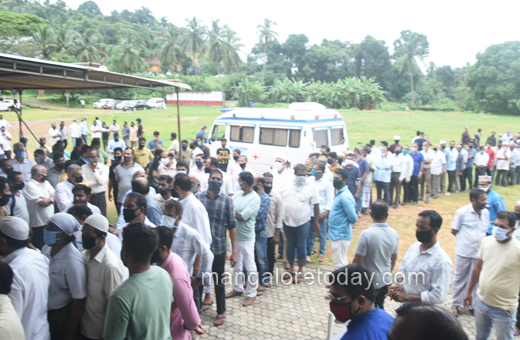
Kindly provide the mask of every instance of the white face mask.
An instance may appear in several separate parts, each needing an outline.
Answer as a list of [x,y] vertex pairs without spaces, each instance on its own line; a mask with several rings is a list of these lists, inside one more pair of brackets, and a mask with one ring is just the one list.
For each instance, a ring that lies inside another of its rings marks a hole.
[[278,171],[282,170],[283,166],[283,164],[277,161],[276,161],[274,165],[275,170]]
[[349,166],[353,165],[354,161],[352,160],[348,160],[348,158],[345,162],[347,166]]
[[297,187],[301,187],[305,185],[306,181],[307,178],[304,176],[295,176],[294,179],[294,185]]
[[168,165],[170,163],[170,159],[168,158],[161,158],[161,162],[165,165]]
[[161,219],[161,225],[164,226],[171,228],[175,227],[177,220],[167,215],[163,215]]

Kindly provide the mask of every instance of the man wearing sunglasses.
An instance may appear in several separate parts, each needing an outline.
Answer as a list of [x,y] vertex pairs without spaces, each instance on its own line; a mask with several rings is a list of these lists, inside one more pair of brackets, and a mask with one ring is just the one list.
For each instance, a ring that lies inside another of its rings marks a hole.
[[[328,296],[330,299],[330,309],[338,322],[343,323],[352,320],[342,332],[341,337],[342,340],[387,340],[387,335],[394,319],[391,315],[375,306],[374,301],[376,296],[373,284],[373,279],[374,273],[368,271],[360,264],[351,264],[335,270],[332,274],[330,292]],[[335,337],[339,338],[339,334]]]

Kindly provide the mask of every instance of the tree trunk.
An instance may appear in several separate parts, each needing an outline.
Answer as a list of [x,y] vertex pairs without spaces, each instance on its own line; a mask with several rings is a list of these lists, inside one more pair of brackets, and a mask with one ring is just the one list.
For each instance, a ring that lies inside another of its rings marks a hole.
[[[219,78],[220,88],[222,92],[223,97],[224,96],[223,100],[225,100],[225,95],[223,89],[221,76],[220,71],[220,63],[219,63],[216,65],[217,69],[218,76]],[[224,106],[225,108],[225,105]]]
[[200,89],[198,77],[195,58],[195,53],[193,53],[193,66],[196,79],[197,89],[199,92],[200,90]]
[[411,86],[412,100],[412,105],[415,106],[415,101],[414,86],[413,77],[413,73],[410,69]]
[[264,79],[266,66],[267,60],[267,36],[266,39],[264,46],[264,57],[265,59],[263,67],[262,78],[262,84],[264,83]]

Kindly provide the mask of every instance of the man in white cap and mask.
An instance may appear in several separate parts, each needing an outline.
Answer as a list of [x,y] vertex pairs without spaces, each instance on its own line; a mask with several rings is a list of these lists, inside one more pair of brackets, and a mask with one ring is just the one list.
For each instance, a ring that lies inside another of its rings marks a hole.
[[123,275],[123,267],[119,259],[119,255],[114,254],[106,244],[106,239],[108,234],[109,226],[108,220],[102,214],[93,214],[88,216],[84,223],[82,233],[82,238],[84,250],[83,257],[86,263],[88,280],[87,283],[87,295],[85,309],[81,318],[81,327],[82,335],[88,339],[101,339],[103,335],[106,311],[108,299],[114,290],[122,283]]
[[395,143],[389,146],[388,150],[392,153],[395,153],[395,148],[398,146],[400,146],[399,141],[400,143],[400,136],[398,135],[396,135],[392,138],[394,138]]
[[288,161],[287,157],[283,154],[277,154],[275,157],[275,161],[271,173],[273,176],[273,188],[275,192],[278,192],[284,184],[292,181],[294,175],[287,166],[287,161]]
[[52,339],[71,339],[79,337],[79,328],[80,318],[85,306],[86,292],[86,272],[85,263],[80,252],[73,244],[75,232],[79,230],[79,223],[72,215],[65,213],[57,213],[50,218],[44,230],[44,241],[47,246],[41,251],[50,258],[49,269],[50,284],[49,289],[48,316],[50,331]]
[[49,325],[47,319],[48,291],[49,291],[49,260],[38,252],[26,247],[30,243],[29,228],[27,222],[18,217],[14,217],[8,216],[0,221],[0,256],[3,256],[2,262],[9,264],[13,271],[14,275],[9,296],[25,330],[25,335],[27,340],[50,340]]

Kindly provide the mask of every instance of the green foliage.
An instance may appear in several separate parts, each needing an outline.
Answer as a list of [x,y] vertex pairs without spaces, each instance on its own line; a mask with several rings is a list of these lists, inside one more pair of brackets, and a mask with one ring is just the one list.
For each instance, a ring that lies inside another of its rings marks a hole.
[[249,102],[263,101],[267,98],[267,94],[263,85],[258,81],[253,81],[248,78],[245,78],[236,89],[233,97],[239,101],[239,105],[243,106],[247,106]]
[[45,20],[35,15],[31,14],[19,13],[4,11],[0,11],[0,38],[3,39],[9,37],[23,37],[30,36],[37,31],[40,26],[41,25],[45,24]]

